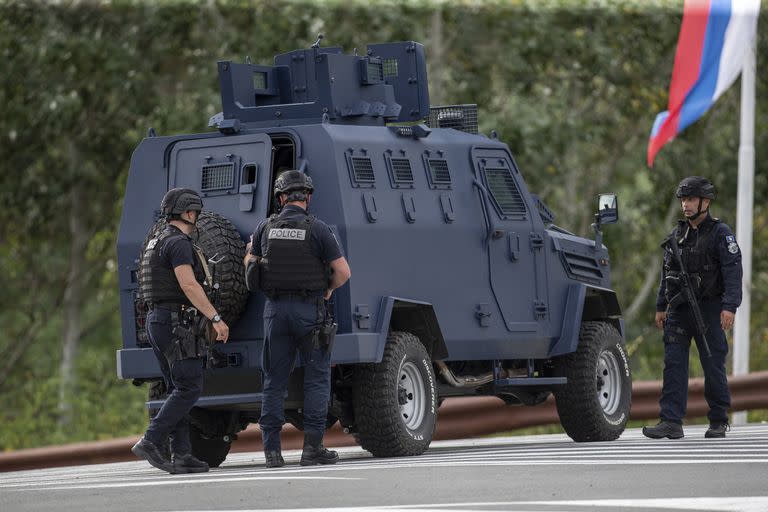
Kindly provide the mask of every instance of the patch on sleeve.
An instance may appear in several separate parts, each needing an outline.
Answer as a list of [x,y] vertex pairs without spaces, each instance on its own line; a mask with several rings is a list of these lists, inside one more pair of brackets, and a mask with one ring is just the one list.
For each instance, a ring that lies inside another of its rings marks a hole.
[[732,235],[728,235],[725,237],[727,242],[731,243],[735,243],[735,237]]
[[[736,242],[734,241],[733,241],[728,244],[728,249],[729,253],[733,254],[737,254],[739,252],[739,248]],[[734,238],[732,237],[727,237],[730,238]]]

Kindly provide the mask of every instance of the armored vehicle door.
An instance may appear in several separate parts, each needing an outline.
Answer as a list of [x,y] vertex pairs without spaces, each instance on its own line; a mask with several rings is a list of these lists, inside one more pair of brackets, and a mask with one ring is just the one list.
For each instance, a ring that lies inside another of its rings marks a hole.
[[[492,148],[474,147],[471,152],[475,175],[474,184],[481,198],[483,214],[487,231],[484,241],[487,251],[491,290],[508,331],[522,333],[539,331],[538,316],[536,309],[537,285],[536,257],[540,250],[534,229],[532,212],[525,199],[526,193],[522,179],[508,152],[502,148]],[[489,321],[493,322],[494,310],[484,312],[489,315]]]
[[250,134],[241,136],[212,138],[181,141],[173,147],[170,158],[169,188],[176,187],[185,187],[199,191],[203,199],[204,209],[214,211],[230,219],[242,233],[252,229],[253,220],[246,226],[239,225],[238,220],[243,218],[243,213],[255,213],[265,217],[268,208],[269,194],[259,194],[263,197],[260,201],[256,194],[257,190],[265,191],[269,188],[272,142],[267,134]]

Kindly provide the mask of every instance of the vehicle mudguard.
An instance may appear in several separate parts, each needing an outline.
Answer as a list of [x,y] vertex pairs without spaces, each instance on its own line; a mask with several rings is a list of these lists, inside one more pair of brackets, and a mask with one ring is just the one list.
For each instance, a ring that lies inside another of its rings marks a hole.
[[548,356],[552,357],[574,352],[578,346],[580,329],[583,321],[596,320],[607,321],[616,327],[623,339],[625,335],[624,324],[619,303],[615,292],[609,289],[589,285],[582,283],[573,283],[568,288],[564,316],[560,336],[553,340]]
[[448,357],[448,351],[433,307],[431,303],[420,301],[414,299],[389,296],[383,298],[379,316],[380,320],[376,350],[376,362],[381,362],[383,355],[389,330],[409,332],[417,336],[433,360],[440,360]]

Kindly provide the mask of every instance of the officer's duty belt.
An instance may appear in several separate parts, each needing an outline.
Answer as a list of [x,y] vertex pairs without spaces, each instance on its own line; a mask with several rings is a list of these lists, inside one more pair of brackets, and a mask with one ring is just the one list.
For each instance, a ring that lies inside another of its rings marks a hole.
[[180,303],[161,302],[163,303],[151,303],[149,307],[150,311],[156,308],[165,309],[177,313],[181,313],[187,309],[192,308],[191,305]]
[[267,293],[266,295],[272,300],[287,300],[310,303],[316,303],[324,301],[324,295],[320,292],[277,292],[275,293]]

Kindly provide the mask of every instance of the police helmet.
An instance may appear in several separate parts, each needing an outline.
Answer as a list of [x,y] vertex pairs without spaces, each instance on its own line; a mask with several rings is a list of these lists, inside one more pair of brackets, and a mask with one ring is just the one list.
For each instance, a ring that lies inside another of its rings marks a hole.
[[273,194],[276,199],[282,194],[288,194],[288,200],[305,200],[307,194],[311,194],[314,189],[311,178],[302,172],[297,170],[289,170],[280,174],[276,180],[274,186]]
[[175,188],[168,191],[163,198],[161,202],[161,212],[167,217],[179,215],[190,210],[201,212],[203,205],[202,200],[197,192],[188,188]]
[[683,179],[679,184],[676,191],[676,198],[689,197],[699,197],[714,200],[716,193],[715,188],[709,180],[700,176],[690,176]]

